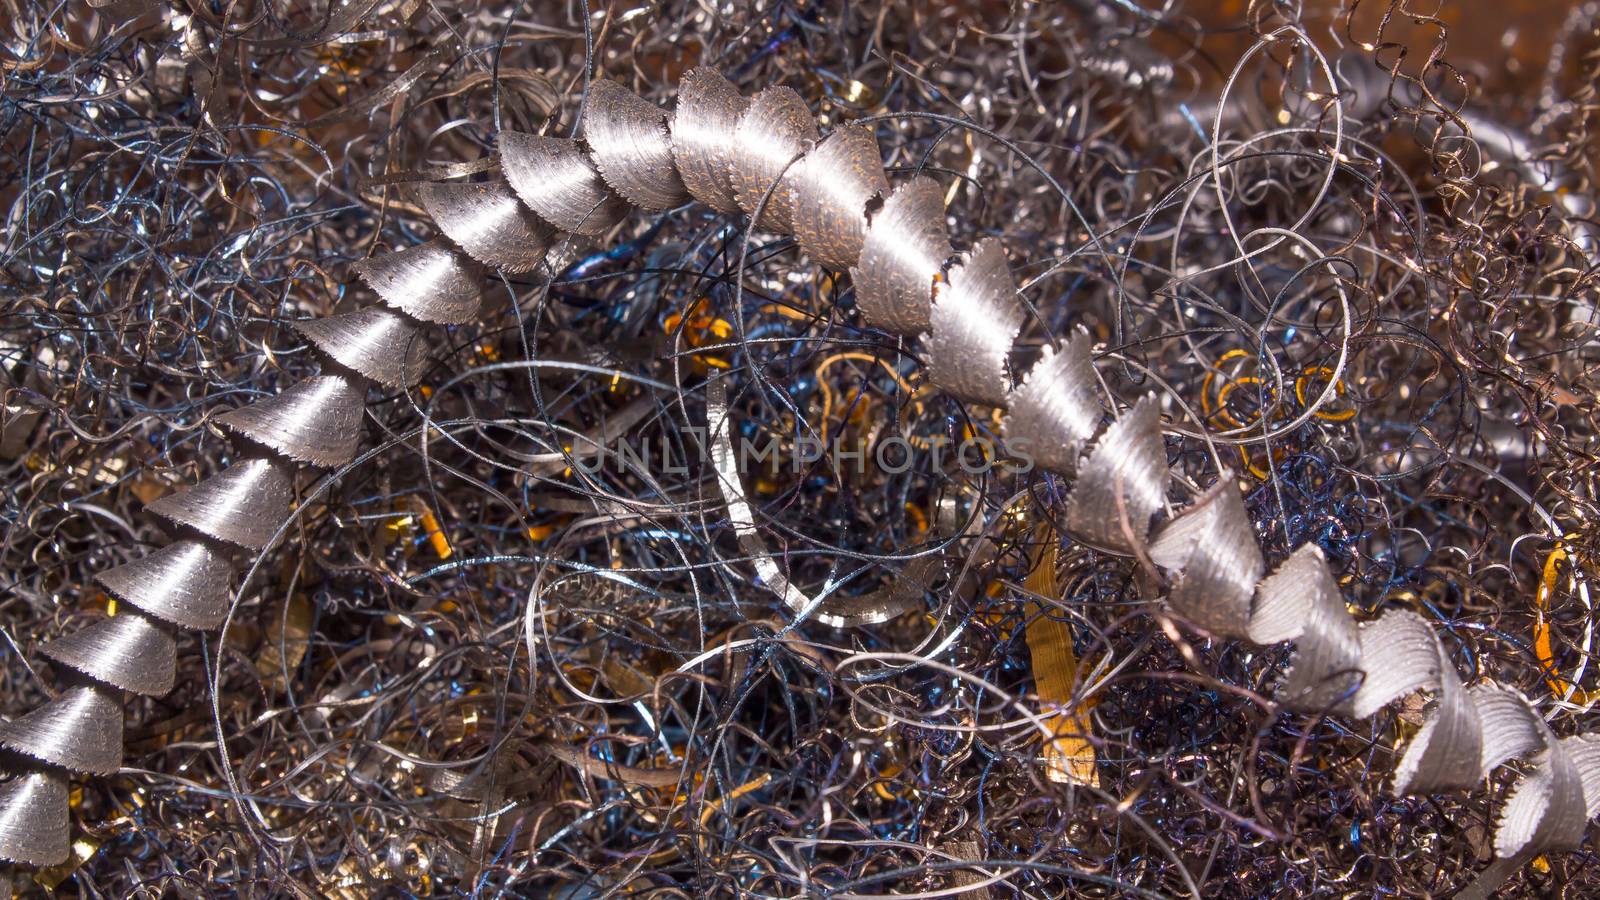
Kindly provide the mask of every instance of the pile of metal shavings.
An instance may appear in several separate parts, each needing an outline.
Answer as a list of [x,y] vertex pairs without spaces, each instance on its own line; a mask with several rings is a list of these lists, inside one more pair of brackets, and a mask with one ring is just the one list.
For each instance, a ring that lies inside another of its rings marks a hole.
[[[821,267],[771,224],[685,202],[651,214],[598,208],[539,265],[481,270],[482,309],[429,334],[410,386],[373,386],[356,462],[296,476],[294,513],[272,550],[231,559],[240,574],[221,632],[180,632],[175,691],[128,701],[122,770],[71,782],[72,854],[61,866],[0,868],[0,886],[101,896],[951,896],[1434,896],[1455,894],[1488,869],[1515,773],[1501,770],[1472,792],[1395,798],[1389,783],[1431,708],[1419,694],[1366,719],[1288,711],[1277,695],[1293,653],[1216,638],[1154,601],[1152,562],[1073,539],[1065,481],[1000,450],[1001,412],[935,390],[920,345],[867,325],[851,275]],[[1561,738],[1596,729],[1592,575],[1600,548],[1593,124],[1600,59],[1594,3],[1515,32],[1493,53],[1459,51],[1467,0],[1428,16],[1400,1],[1358,5],[1129,0],[945,4],[677,0],[631,3],[22,3],[0,15],[0,201],[7,218],[0,258],[0,715],[12,720],[77,683],[39,648],[129,607],[95,577],[180,535],[144,507],[248,454],[218,417],[310,374],[337,371],[307,324],[369,305],[380,291],[362,261],[440,239],[444,187],[498,179],[502,133],[581,137],[592,86],[607,77],[670,111],[691,68],[714,67],[747,96],[782,85],[826,131],[861,122],[897,183],[926,177],[956,248],[1002,237],[1027,311],[1015,372],[1082,330],[1115,407],[1158,393],[1175,508],[1230,472],[1269,567],[1314,543],[1357,620],[1404,609],[1429,622],[1464,681],[1518,690]],[[773,588],[718,488],[706,424],[712,405],[730,413],[754,534],[798,591],[828,603],[798,615]],[[1518,859],[1502,897],[1600,891],[1600,866],[1583,850]]]

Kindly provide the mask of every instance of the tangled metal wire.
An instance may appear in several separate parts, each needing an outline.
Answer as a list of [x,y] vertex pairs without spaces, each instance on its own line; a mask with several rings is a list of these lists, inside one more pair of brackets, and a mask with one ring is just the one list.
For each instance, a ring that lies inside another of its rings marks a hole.
[[[1460,772],[1462,697],[1526,697],[1537,750],[1579,749],[1590,727],[1594,300],[1589,121],[1600,58],[1592,9],[1574,8],[1532,101],[1485,89],[1481,73],[1447,62],[1446,20],[1400,5],[1321,11],[1255,3],[1219,30],[1199,5],[682,4],[629,8],[357,3],[330,9],[125,4],[12,10],[6,55],[5,435],[4,762],[0,831],[20,889],[73,882],[82,895],[784,894],[1053,896],[1446,894],[1508,878],[1511,893],[1592,892],[1596,867],[1573,841],[1556,752],[1489,775],[1487,790],[1393,797],[1397,765],[1419,786],[1477,784],[1478,752]],[[1318,555],[1330,589],[1266,641],[1342,621],[1418,624],[1431,691],[1373,713],[1340,656],[1318,665],[1204,613],[1208,601]],[[720,72],[772,117],[750,137],[770,145],[743,186],[659,153],[680,143],[684,96],[733,97],[684,75],[697,64]],[[1018,403],[1007,384],[1053,346],[1063,369],[1093,348],[1095,422],[1017,456]],[[1099,396],[1153,449],[1173,475],[1140,495],[1139,452],[1071,451],[1099,428]],[[1242,545],[1260,546],[1261,571],[1219,553],[1207,591],[1188,589],[1197,559]],[[1520,802],[1568,833],[1504,838]],[[26,859],[15,848],[52,842],[48,805],[72,822],[71,842]],[[949,265],[927,252],[931,224],[974,253]],[[869,231],[815,211],[871,197]],[[1210,497],[1146,542],[1139,518]],[[1450,765],[1400,763],[1431,734]],[[929,323],[896,298],[937,290]],[[638,128],[678,102],[671,132]],[[629,216],[606,187],[657,213]],[[678,171],[701,204],[672,193]]]

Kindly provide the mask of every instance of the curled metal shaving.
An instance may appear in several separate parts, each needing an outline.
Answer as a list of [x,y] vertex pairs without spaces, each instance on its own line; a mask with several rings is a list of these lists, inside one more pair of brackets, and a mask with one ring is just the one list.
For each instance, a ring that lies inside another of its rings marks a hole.
[[200,540],[181,539],[122,565],[97,573],[95,578],[117,598],[161,619],[191,630],[210,630],[220,626],[227,613],[233,570],[224,556]]
[[665,113],[615,82],[600,79],[589,87],[584,124],[584,136],[594,156],[595,165],[615,191],[637,207],[655,210],[668,209],[690,199],[673,163]]
[[[378,306],[373,306],[345,314],[309,320],[297,325],[297,330],[319,350],[345,368],[388,387],[401,388],[413,386],[420,380],[427,356],[427,347],[422,337],[422,326],[416,321]],[[316,460],[297,457],[308,463]]]
[[671,121],[671,147],[677,169],[685,187],[695,199],[723,213],[738,213],[740,208],[733,176],[732,162],[738,151],[730,141],[750,103],[734,85],[713,69],[697,68],[687,73],[679,83],[676,98],[676,113]]
[[935,385],[964,401],[1003,407],[1011,390],[1008,356],[1023,322],[1004,247],[992,238],[978,245],[952,268],[947,281],[936,288],[930,317],[929,378]]
[[[739,119],[731,137],[724,134],[720,139],[733,149],[728,152],[729,177],[742,210],[752,216],[760,209],[759,226],[781,232],[788,233],[793,229],[794,187],[785,174],[791,164],[807,151],[819,138],[819,131],[804,101],[792,88],[774,85],[756,93]],[[716,128],[721,117],[706,116],[695,127]],[[703,114],[699,109],[692,107],[683,111],[684,116]],[[714,72],[700,77],[722,77]]]
[[455,244],[480,263],[515,273],[529,272],[539,265],[556,239],[555,229],[531,213],[505,182],[482,184],[423,183],[416,186],[419,201],[436,224]]
[[[189,533],[153,552],[95,575],[111,595],[133,607],[44,645],[43,656],[88,682],[66,687],[45,704],[0,724],[0,746],[43,765],[40,771],[22,771],[0,784],[0,859],[41,867],[63,863],[70,852],[66,773],[107,775],[120,768],[123,745],[123,691],[156,697],[172,691],[176,674],[177,645],[168,625],[205,632],[221,625],[229,613],[234,575],[228,545],[257,551],[265,547],[288,518],[294,493],[293,468],[277,458],[243,458],[204,481],[154,500],[145,509]],[[354,265],[353,269],[388,304],[304,323],[300,329],[327,360],[331,370],[216,418],[233,433],[292,462],[329,468],[350,462],[359,448],[367,378],[392,387],[416,383],[425,354],[420,328],[429,323],[458,324],[469,320],[480,307],[481,275],[471,260],[442,241],[434,241]],[[490,263],[512,268],[537,266],[555,230],[528,214],[508,191],[482,187],[425,185],[420,189],[425,205],[454,226],[445,230]],[[516,240],[505,245],[509,225]]]
[[865,317],[881,327],[913,338],[930,327],[928,298],[947,261],[953,255],[944,218],[942,191],[936,182],[920,176],[895,188],[869,223],[860,255],[860,265],[851,271],[858,301]]
[[789,171],[783,180],[791,185],[795,195],[806,199],[792,211],[793,230],[802,249],[820,264],[836,270],[847,270],[857,264],[868,226],[867,215],[874,204],[881,203],[889,188],[881,163],[882,155],[873,131],[860,126],[846,126],[834,131]]

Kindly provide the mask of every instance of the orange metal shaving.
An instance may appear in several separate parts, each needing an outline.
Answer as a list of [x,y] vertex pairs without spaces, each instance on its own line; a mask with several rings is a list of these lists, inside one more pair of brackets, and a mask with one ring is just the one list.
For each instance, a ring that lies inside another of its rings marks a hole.
[[437,557],[442,560],[449,559],[453,554],[453,550],[436,516],[423,500],[416,499],[415,503],[418,516],[425,533]]
[[[1043,614],[1040,604],[1030,599],[1025,637],[1030,650],[1036,692],[1044,706],[1058,706],[1069,711],[1048,716],[1054,735],[1045,745],[1046,776],[1052,781],[1098,787],[1094,748],[1089,739],[1092,725],[1089,715],[1090,703],[1074,701],[1074,689],[1080,673],[1080,666],[1073,649],[1073,636],[1064,622]],[[1059,592],[1056,575],[1057,537],[1053,529],[1046,526],[1042,532],[1044,547],[1024,584],[1027,589],[1038,596],[1056,598]]]
[[1537,620],[1534,630],[1534,646],[1537,657],[1545,671],[1547,681],[1553,692],[1559,696],[1566,696],[1569,686],[1572,691],[1570,702],[1581,705],[1589,703],[1590,692],[1578,687],[1560,675],[1555,665],[1552,641],[1552,630],[1546,618],[1552,594],[1559,576],[1559,564],[1570,557],[1563,544],[1558,543],[1545,560],[1541,583],[1536,595],[1536,606]]

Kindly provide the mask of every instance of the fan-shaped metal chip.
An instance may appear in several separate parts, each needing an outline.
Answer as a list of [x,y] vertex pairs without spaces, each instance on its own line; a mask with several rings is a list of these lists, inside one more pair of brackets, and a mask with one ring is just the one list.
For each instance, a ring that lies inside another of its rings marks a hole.
[[364,382],[340,376],[325,375],[307,378],[276,395],[219,415],[217,421],[231,430],[296,461],[322,467],[336,467],[349,462],[359,451],[366,386]]
[[891,576],[886,584],[868,593],[856,596],[843,596],[836,594],[828,598],[814,615],[818,620],[832,627],[855,627],[885,622],[918,606],[926,594],[933,590],[936,583],[944,579],[947,574],[944,560],[937,555],[914,558],[900,572]]
[[41,761],[79,773],[109,775],[120,769],[122,749],[123,708],[114,689],[95,686],[75,686],[62,691],[57,697],[35,709],[0,725],[0,746]]
[[871,220],[856,268],[851,272],[862,317],[872,326],[907,336],[916,336],[929,328],[934,284],[954,251],[949,244],[941,190],[936,182],[920,176],[894,190]]
[[47,772],[24,772],[0,783],[0,860],[40,867],[57,865],[66,861],[70,854],[69,791],[66,780],[58,774]]
[[179,525],[191,527],[208,536],[253,550],[262,550],[288,517],[292,495],[292,483],[288,470],[283,466],[265,459],[241,460],[206,480],[153,501],[146,509]]
[[574,140],[502,130],[498,141],[502,171],[519,198],[536,214],[557,229],[587,236],[600,236],[627,216],[630,207],[608,187],[593,164]]
[[1214,485],[1162,529],[1149,548],[1150,559],[1157,565],[1179,574],[1168,595],[1168,605],[1191,621],[1217,635],[1234,638],[1246,638],[1255,589],[1264,572],[1263,558],[1233,472],[1223,471]]
[[435,240],[354,263],[351,268],[388,305],[420,321],[449,325],[467,323],[476,315],[481,304],[482,274],[470,257],[448,246],[441,240]]
[[730,177],[740,208],[751,217],[770,188],[771,194],[758,221],[759,226],[781,233],[792,233],[793,190],[782,177],[798,157],[809,150],[819,137],[815,120],[798,93],[788,87],[774,86],[763,90],[753,97],[736,130],[737,148],[733,156]]
[[427,786],[430,792],[465,801],[474,801],[483,799],[487,785],[482,773],[470,771],[465,772],[453,769],[434,769],[428,777]]
[[[1496,768],[1510,759],[1527,757],[1535,753],[1543,746],[1545,733],[1542,720],[1526,698],[1509,688],[1493,683],[1476,685],[1468,693],[1477,710],[1483,738],[1478,773],[1484,779]],[[1593,812],[1600,813],[1599,807]]]
[[176,664],[176,644],[172,635],[164,628],[137,612],[129,611],[108,618],[46,644],[40,650],[44,656],[107,684],[135,693],[151,696],[161,696],[171,691],[174,685]]
[[868,225],[868,206],[889,195],[889,186],[883,171],[881,154],[875,134],[865,126],[845,125],[834,131],[792,168],[785,180],[794,190],[793,229],[801,248],[819,264],[842,272],[858,264]]
[[419,380],[427,355],[421,328],[406,317],[381,307],[374,306],[349,313],[306,320],[296,323],[296,329],[322,352],[345,368],[392,388],[410,387]]
[[528,210],[504,182],[478,184],[448,183],[421,183],[414,186],[419,201],[441,231],[475,260],[511,273],[529,272],[538,267],[557,238],[555,229]]
[[1520,854],[1572,850],[1582,844],[1587,822],[1581,775],[1567,746],[1559,743],[1546,727],[1546,749],[1537,760],[1534,771],[1514,785],[1503,807],[1495,838],[1495,851],[1499,857],[1514,858]]
[[113,595],[147,613],[177,625],[196,630],[209,630],[221,625],[227,613],[231,591],[232,570],[227,561],[199,541],[184,539],[167,545],[139,559],[97,574],[96,579]]
[[1255,606],[1248,628],[1251,641],[1265,645],[1287,640],[1297,640],[1291,668],[1278,695],[1289,709],[1307,712],[1337,710],[1361,681],[1361,645],[1358,625],[1346,610],[1344,600],[1317,544],[1307,543],[1294,552],[1279,568],[1257,586]]
[[1066,511],[1068,530],[1076,537],[1098,547],[1130,555],[1144,546],[1152,517],[1163,505],[1169,476],[1156,397],[1148,395],[1140,399],[1130,412],[1109,426],[1090,451],[1069,494]]
[[[1391,702],[1420,689],[1434,689],[1438,683],[1441,657],[1438,648],[1438,637],[1430,625],[1417,614],[1408,610],[1390,609],[1374,621],[1362,623],[1360,629],[1365,678],[1347,705],[1348,713],[1358,718],[1367,718]],[[1380,667],[1370,664],[1381,659]]]
[[736,147],[736,131],[749,103],[727,79],[710,67],[698,67],[685,74],[678,86],[676,107],[670,126],[673,158],[684,185],[695,198],[722,213],[738,213],[740,209],[730,174]]
[[1482,728],[1477,711],[1453,666],[1441,647],[1441,662],[1438,688],[1433,706],[1428,712],[1423,725],[1409,743],[1395,770],[1392,787],[1393,793],[1436,793],[1471,789],[1480,778],[1479,769],[1482,747]]
[[1022,314],[1016,299],[1016,290],[1002,244],[994,238],[981,242],[949,275],[949,281],[936,290],[931,322],[929,357],[929,378],[936,385],[962,400],[998,406],[1005,404],[1011,388],[1007,362],[1010,350],[1022,324]]
[[689,195],[678,175],[672,156],[666,113],[614,81],[600,79],[590,83],[583,119],[583,136],[597,167],[608,184],[631,203],[646,210],[666,210],[686,202]]
[[1075,472],[1081,449],[1096,433],[1106,413],[1098,398],[1091,354],[1092,340],[1081,328],[1058,353],[1048,346],[1028,373],[1024,382],[1014,389],[1009,398],[1009,411],[1002,423],[1007,445],[1026,451],[1040,468],[1063,473]]

